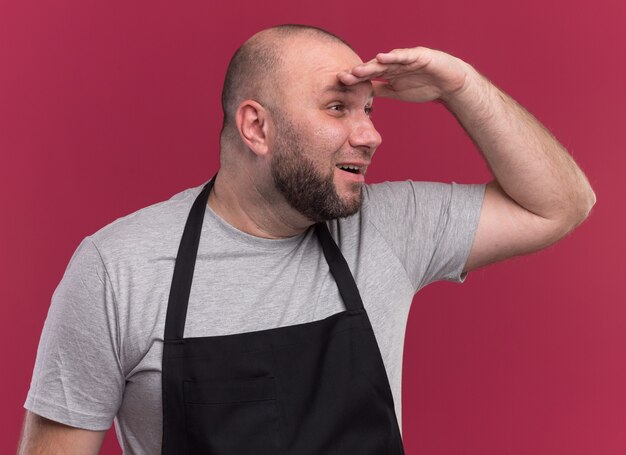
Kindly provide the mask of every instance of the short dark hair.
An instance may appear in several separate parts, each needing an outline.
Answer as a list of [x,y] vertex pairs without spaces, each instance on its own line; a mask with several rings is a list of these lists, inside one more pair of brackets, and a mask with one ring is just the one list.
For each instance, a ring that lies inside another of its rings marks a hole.
[[[257,39],[253,37],[237,49],[230,61],[225,76],[221,98],[223,114],[222,133],[229,124],[234,123],[234,114],[239,103],[246,98],[254,98],[266,89],[271,76],[275,75],[279,70],[282,62],[281,58],[282,50],[277,40]],[[330,32],[315,26],[296,24],[283,24],[271,27],[267,30],[277,34],[278,38],[287,39],[294,36],[307,34],[341,43],[353,49],[346,41]]]

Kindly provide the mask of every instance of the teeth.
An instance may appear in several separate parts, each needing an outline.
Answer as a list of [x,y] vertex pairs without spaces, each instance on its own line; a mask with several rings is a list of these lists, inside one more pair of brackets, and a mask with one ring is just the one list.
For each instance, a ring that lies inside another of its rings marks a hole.
[[357,172],[359,169],[359,167],[358,166],[348,165],[340,165],[339,167],[342,169],[356,170]]

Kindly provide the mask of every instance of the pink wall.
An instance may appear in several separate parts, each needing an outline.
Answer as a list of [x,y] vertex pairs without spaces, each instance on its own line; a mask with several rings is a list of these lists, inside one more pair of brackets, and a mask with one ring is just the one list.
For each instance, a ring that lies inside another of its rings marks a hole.
[[[2,400],[0,453],[14,452],[41,328],[53,292],[79,240],[115,219],[203,181],[217,170],[220,89],[226,65],[235,48],[256,30],[278,23],[292,22],[316,24],[344,36],[367,60],[379,51],[421,45],[446,51],[471,63],[543,122],[582,165],[597,193],[598,201],[588,221],[568,238],[546,251],[471,273],[465,285],[437,283],[417,294],[410,318],[406,342],[404,386],[404,431],[407,454],[520,454],[626,454],[626,318],[623,257],[626,252],[623,177],[626,167],[625,123],[626,7],[623,0],[505,2],[492,0],[439,2],[400,1],[368,4],[360,1],[266,2],[146,2],[24,1],[0,2],[0,203],[3,215],[0,224],[0,320],[3,342]],[[451,114],[439,105],[406,105],[378,99],[374,119],[384,139],[368,176],[370,182],[403,179],[473,182],[487,182],[488,172],[475,148]],[[120,453],[112,431],[102,453]]]

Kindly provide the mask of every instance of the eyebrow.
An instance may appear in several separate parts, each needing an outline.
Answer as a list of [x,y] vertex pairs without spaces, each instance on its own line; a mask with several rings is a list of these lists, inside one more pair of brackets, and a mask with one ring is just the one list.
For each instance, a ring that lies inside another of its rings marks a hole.
[[[343,84],[339,84],[335,83],[337,84],[332,84],[327,86],[323,88],[323,93],[329,92],[348,93],[355,93],[355,89],[354,86],[350,86]],[[372,90],[369,96],[369,98],[374,98],[374,91],[372,87]]]

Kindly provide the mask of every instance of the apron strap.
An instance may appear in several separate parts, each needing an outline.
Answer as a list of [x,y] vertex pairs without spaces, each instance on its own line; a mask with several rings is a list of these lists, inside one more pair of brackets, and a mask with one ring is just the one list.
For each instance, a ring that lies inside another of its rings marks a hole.
[[361,296],[352,274],[347,263],[338,246],[332,237],[325,222],[320,222],[315,225],[315,232],[319,240],[323,250],[324,255],[329,266],[330,271],[334,278],[337,284],[339,292],[348,310],[356,310],[363,309],[363,305]]
[[164,341],[179,340],[183,339],[188,303],[193,277],[203,221],[209,194],[215,179],[215,175],[204,187],[195,200],[189,213],[180,243],[174,269],[168,302],[164,336]]
[[[215,175],[203,188],[194,202],[188,216],[177,253],[169,296],[166,317],[164,337],[165,341],[183,340],[189,299],[203,222],[209,195],[215,179]],[[336,281],[340,294],[348,310],[355,310],[362,309],[363,305],[361,297],[349,267],[339,248],[333,239],[325,222],[315,224],[315,232],[321,245],[331,273]]]

